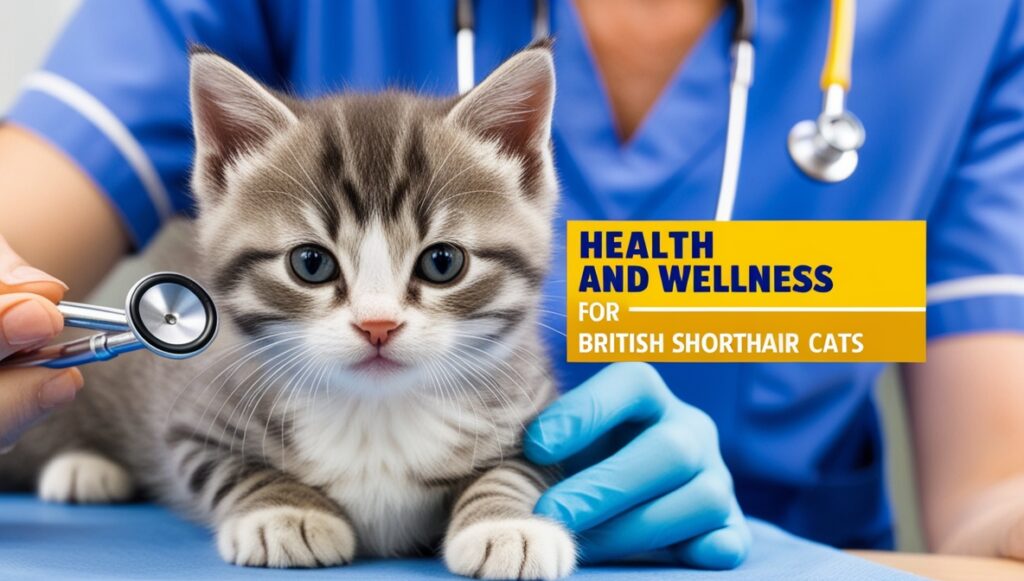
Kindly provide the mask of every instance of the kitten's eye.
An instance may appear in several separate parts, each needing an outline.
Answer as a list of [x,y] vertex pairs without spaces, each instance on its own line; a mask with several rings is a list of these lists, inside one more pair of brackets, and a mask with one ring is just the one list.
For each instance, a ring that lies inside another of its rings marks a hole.
[[328,250],[316,245],[303,245],[292,250],[290,254],[290,264],[293,271],[299,278],[309,283],[318,284],[336,279],[338,274],[337,262]]
[[455,246],[447,243],[439,243],[426,248],[417,259],[416,276],[430,282],[437,284],[445,284],[454,280],[461,272],[465,262],[464,252]]

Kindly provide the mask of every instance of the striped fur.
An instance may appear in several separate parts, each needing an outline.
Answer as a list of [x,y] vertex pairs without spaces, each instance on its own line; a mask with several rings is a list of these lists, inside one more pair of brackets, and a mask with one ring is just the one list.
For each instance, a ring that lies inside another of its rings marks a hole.
[[[532,507],[553,476],[520,459],[522,428],[555,393],[536,327],[541,280],[547,270],[556,187],[549,144],[554,82],[549,48],[541,45],[517,54],[467,97],[437,101],[403,93],[336,96],[304,102],[271,92],[218,56],[199,50],[192,55],[192,92],[197,151],[193,184],[200,216],[172,266],[206,280],[229,323],[215,346],[198,358],[174,363],[139,353],[87,369],[87,388],[80,400],[28,435],[14,453],[0,458],[0,485],[24,486],[37,477],[48,500],[99,502],[126,498],[132,489],[153,496],[214,527],[223,558],[243,566],[308,567],[344,564],[356,557],[421,554],[441,550],[452,572],[491,578],[553,578],[569,574],[575,563],[573,539],[557,524],[532,516]],[[435,284],[415,277],[418,254],[438,241],[453,244],[465,251],[465,271],[451,284]],[[318,244],[336,257],[341,274],[323,285],[304,282],[289,267],[289,251],[303,244]],[[378,351],[353,324],[374,318],[401,321],[402,327],[378,352],[394,363],[388,367],[363,364]]]

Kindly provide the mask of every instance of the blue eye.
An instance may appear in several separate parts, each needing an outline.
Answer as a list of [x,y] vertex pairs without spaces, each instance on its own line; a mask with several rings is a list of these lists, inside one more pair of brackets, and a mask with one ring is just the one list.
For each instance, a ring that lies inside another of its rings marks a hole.
[[422,252],[417,261],[416,274],[419,278],[435,284],[447,284],[456,279],[462,271],[465,263],[465,257],[463,251],[454,245],[446,243],[438,243],[427,248]]
[[314,284],[319,284],[334,280],[338,275],[337,262],[330,252],[320,246],[312,245],[304,245],[296,248],[291,251],[289,259],[292,270],[303,281]]

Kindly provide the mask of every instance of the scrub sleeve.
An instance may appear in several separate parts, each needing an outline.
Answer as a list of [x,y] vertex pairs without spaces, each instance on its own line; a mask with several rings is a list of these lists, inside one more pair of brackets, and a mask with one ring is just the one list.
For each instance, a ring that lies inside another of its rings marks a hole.
[[188,99],[188,45],[200,43],[241,64],[257,77],[272,81],[277,48],[284,44],[269,30],[269,21],[276,18],[262,2],[175,0],[148,2],[112,0],[89,0],[74,14],[40,70],[27,77],[16,103],[5,119],[42,137],[63,152],[91,178],[115,206],[136,249],[145,245],[171,215],[192,208],[187,184],[193,148]]
[[928,336],[932,338],[949,334],[994,331],[1024,331],[1024,21],[1018,4],[1005,29],[987,86],[976,104],[972,127],[960,147],[959,161],[952,170],[939,200],[928,219]]

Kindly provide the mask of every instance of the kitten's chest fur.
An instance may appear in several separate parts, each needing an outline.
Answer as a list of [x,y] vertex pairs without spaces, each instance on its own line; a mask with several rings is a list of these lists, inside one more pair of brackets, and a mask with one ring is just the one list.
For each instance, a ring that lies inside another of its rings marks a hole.
[[476,469],[492,465],[503,455],[515,454],[517,448],[516,431],[495,424],[477,408],[424,399],[393,398],[389,399],[351,399],[297,414],[291,444],[293,454],[285,459],[285,468],[306,482],[320,488],[346,509],[357,531],[360,553],[373,556],[406,554],[435,545],[447,521],[452,491]]

